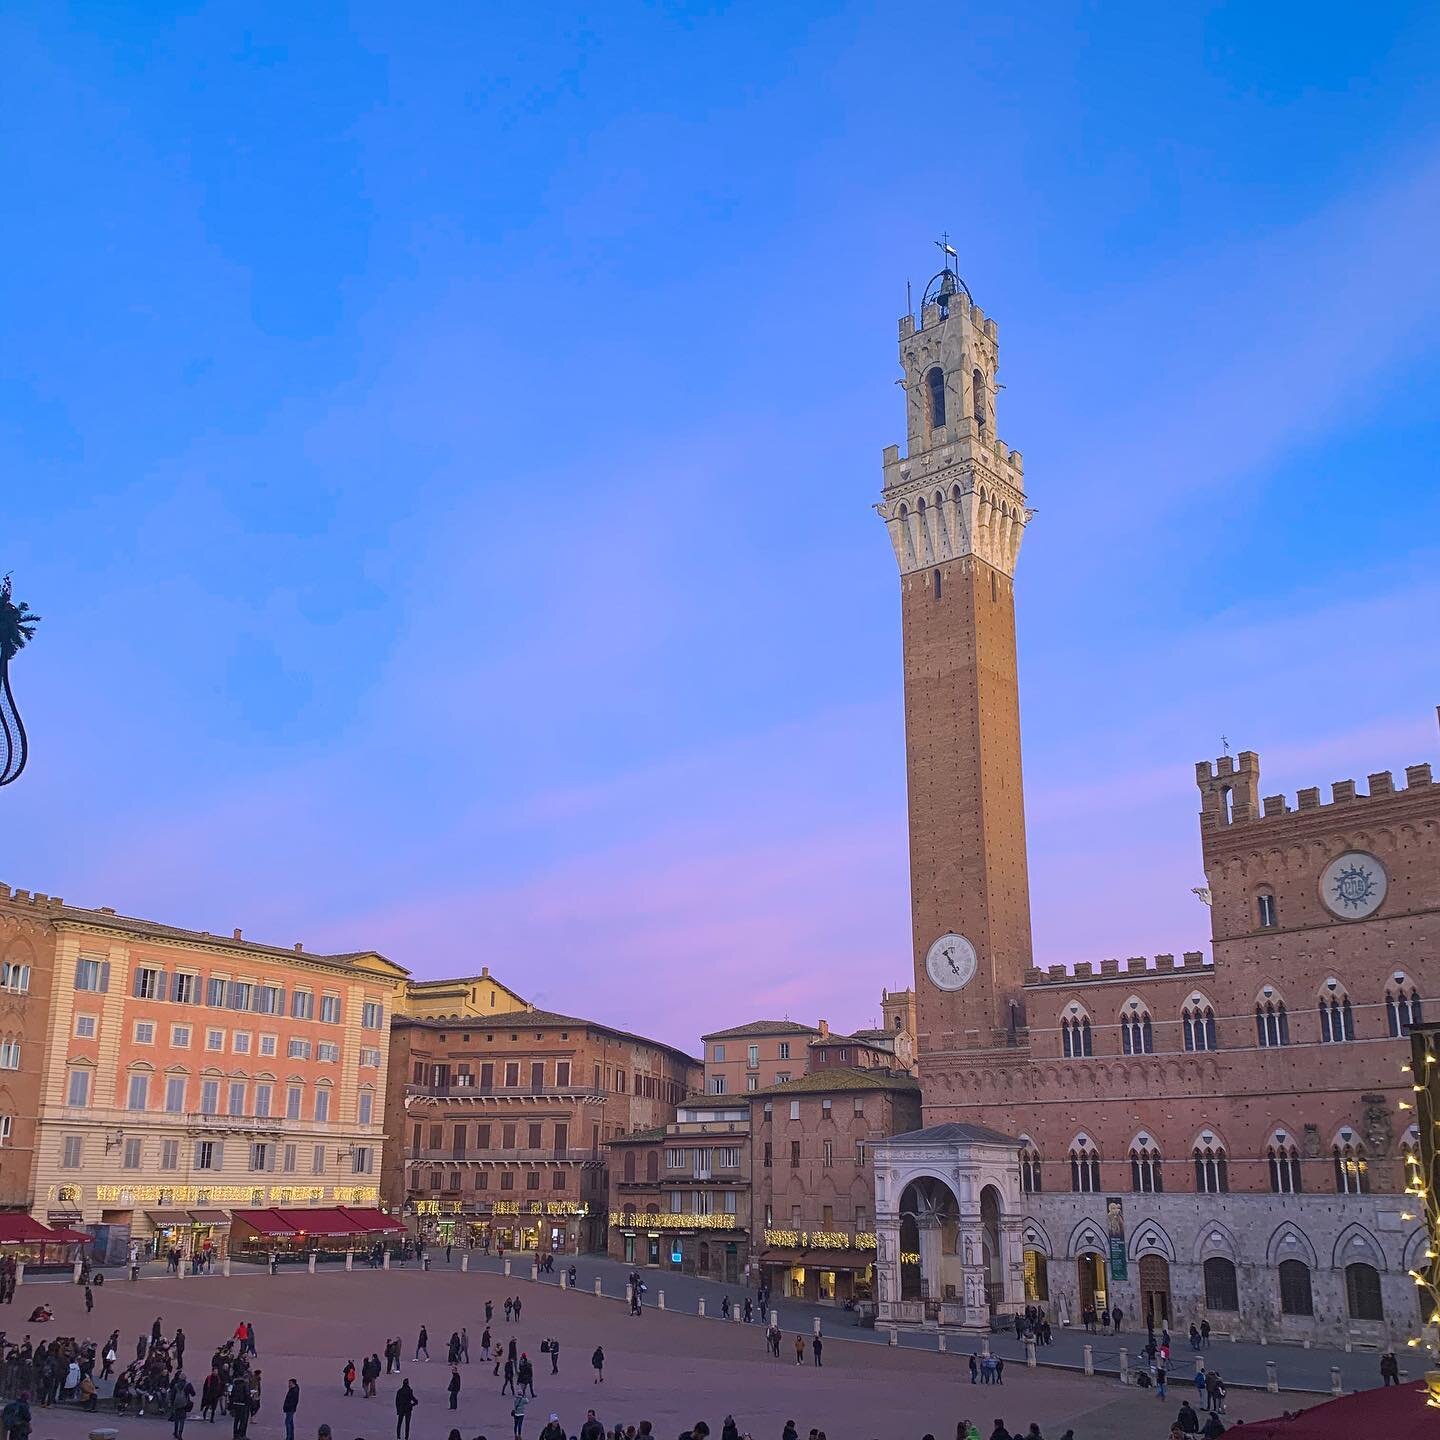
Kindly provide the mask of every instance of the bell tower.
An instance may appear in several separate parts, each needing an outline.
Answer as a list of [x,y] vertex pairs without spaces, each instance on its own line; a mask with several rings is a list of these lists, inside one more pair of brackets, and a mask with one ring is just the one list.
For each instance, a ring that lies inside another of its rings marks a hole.
[[1018,553],[1028,519],[1022,457],[996,438],[997,326],[973,302],[942,244],[946,265],[925,289],[919,321],[907,314],[899,324],[899,349],[907,411],[907,455],[891,445],[883,453],[883,500],[876,508],[886,523],[900,571],[914,957],[917,995],[917,1047],[922,1078],[948,1055],[1007,1047],[1023,1019],[1022,984],[1032,956],[1020,737],[1013,581]]

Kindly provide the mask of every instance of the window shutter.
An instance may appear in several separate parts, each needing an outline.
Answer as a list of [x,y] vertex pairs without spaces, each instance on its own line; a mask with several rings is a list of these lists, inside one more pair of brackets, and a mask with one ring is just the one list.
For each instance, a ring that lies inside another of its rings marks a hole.
[[234,1009],[239,1008],[239,982],[231,980],[227,984],[227,1008]]
[[137,965],[132,972],[132,998],[139,998],[141,993],[141,969]]
[[169,992],[167,986],[168,977],[164,970],[157,970],[154,991],[156,1000],[164,1001],[169,998]]
[[274,1013],[279,1016],[285,1015],[286,999],[286,993],[284,987],[277,987],[276,993],[277,997]]
[[101,993],[108,993],[110,980],[111,963],[107,960],[101,963],[100,970],[100,989]]
[[264,985],[258,982],[252,986],[250,1001],[250,1011],[256,1013],[262,1013]]
[[223,1141],[215,1141],[213,1144],[212,1156],[213,1154],[213,1168],[216,1170],[223,1170]]

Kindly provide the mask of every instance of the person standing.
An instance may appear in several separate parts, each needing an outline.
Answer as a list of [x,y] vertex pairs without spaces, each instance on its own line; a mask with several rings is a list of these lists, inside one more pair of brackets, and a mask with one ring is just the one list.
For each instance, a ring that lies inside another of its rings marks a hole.
[[300,1386],[295,1378],[291,1376],[282,1404],[282,1409],[285,1431],[285,1440],[295,1440],[295,1417],[300,1400]]
[[526,1353],[522,1352],[517,1363],[517,1374],[519,1393],[523,1395],[528,1388],[530,1398],[536,1398],[533,1377],[533,1365]]
[[813,1362],[814,1366],[818,1368],[822,1366],[822,1356],[823,1346],[821,1336],[817,1333],[812,1339]]
[[343,1392],[345,1396],[353,1396],[353,1386],[356,1375],[356,1369],[353,1360],[347,1360],[342,1372]]
[[559,1344],[558,1339],[552,1337],[549,1341],[549,1353],[552,1364],[552,1375],[558,1375],[558,1364]]
[[1155,1379],[1157,1398],[1166,1399],[1166,1371],[1164,1361],[1159,1361],[1156,1366]]
[[1398,1360],[1394,1352],[1387,1350],[1381,1357],[1379,1367],[1383,1387],[1398,1386],[1399,1382]]
[[94,1303],[93,1292],[91,1286],[87,1283],[84,1289],[85,1306],[87,1314],[93,1311]]
[[468,1335],[468,1329],[462,1325],[460,1333],[460,1351],[461,1359],[467,1366],[470,1362]]
[[397,1416],[396,1429],[396,1440],[409,1440],[412,1414],[418,1400],[408,1380],[403,1379],[395,1397],[395,1407]]
[[186,1343],[186,1337],[182,1327],[177,1327],[172,1343],[176,1368],[182,1370]]
[[428,1352],[428,1328],[422,1324],[418,1334],[414,1357],[416,1361],[420,1360],[422,1353],[426,1362],[430,1359]]
[[517,1295],[513,1301],[513,1306],[515,1322],[519,1323],[521,1316],[522,1305],[521,1298]]
[[244,1440],[247,1434],[250,1415],[250,1394],[249,1387],[243,1374],[237,1374],[231,1384],[228,1399],[229,1412],[232,1419],[232,1440]]
[[592,1355],[591,1363],[595,1373],[593,1384],[603,1383],[604,1378],[603,1373],[605,1358],[602,1346],[597,1346]]
[[797,1334],[795,1338],[795,1345],[796,1365],[801,1366],[804,1362],[804,1346],[803,1337]]
[[195,1391],[182,1369],[177,1369],[171,1390],[171,1404],[172,1434],[175,1440],[183,1440],[184,1425],[189,1412],[193,1407]]
[[516,1440],[521,1440],[526,1407],[529,1403],[527,1397],[522,1393],[515,1395],[512,1403],[513,1433]]
[[515,1384],[516,1368],[516,1362],[507,1357],[504,1362],[504,1377],[500,1394],[504,1394],[508,1388],[513,1397],[517,1392]]
[[1112,1323],[1114,1334],[1118,1336],[1120,1332],[1123,1318],[1123,1312],[1119,1304],[1112,1307],[1111,1313]]
[[458,1365],[452,1365],[450,1378],[448,1383],[449,1409],[453,1411],[458,1410],[458,1400],[461,1387],[461,1380]]

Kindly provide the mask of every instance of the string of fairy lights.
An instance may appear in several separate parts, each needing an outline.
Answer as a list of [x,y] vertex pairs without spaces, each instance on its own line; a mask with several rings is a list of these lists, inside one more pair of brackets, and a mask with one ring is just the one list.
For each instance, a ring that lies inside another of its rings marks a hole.
[[1412,1061],[1400,1068],[1410,1075],[1414,1102],[1400,1102],[1400,1110],[1413,1113],[1422,1144],[1406,1155],[1406,1195],[1416,1201],[1419,1215],[1406,1215],[1404,1219],[1422,1219],[1428,1240],[1423,1256],[1424,1267],[1409,1271],[1422,1297],[1421,1314],[1425,1322],[1422,1334],[1410,1337],[1409,1346],[1427,1351],[1432,1367],[1425,1376],[1428,1406],[1440,1409],[1440,1193],[1440,1109],[1440,1026],[1431,1025],[1412,1030]]

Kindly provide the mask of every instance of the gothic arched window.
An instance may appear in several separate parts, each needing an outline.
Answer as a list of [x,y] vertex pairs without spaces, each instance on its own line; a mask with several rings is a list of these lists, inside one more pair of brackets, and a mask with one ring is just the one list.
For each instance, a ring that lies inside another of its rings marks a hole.
[[1063,1018],[1061,1024],[1062,1052],[1066,1058],[1081,1058],[1093,1056],[1093,1044],[1091,1027],[1087,1016],[1080,1015]]
[[1212,1051],[1218,1049],[1215,1016],[1212,1007],[1197,998],[1186,1005],[1182,1012],[1182,1025],[1184,1049],[1189,1052]]
[[1385,1000],[1387,1019],[1387,1034],[1392,1037],[1398,1037],[1408,1034],[1411,1027],[1422,1021],[1421,1000],[1417,988],[1401,973],[1395,976],[1386,989]]
[[1332,1151],[1336,1189],[1339,1194],[1369,1194],[1368,1160],[1363,1145],[1347,1141],[1333,1145]]
[[1321,1041],[1327,1043],[1339,1043],[1355,1040],[1353,1009],[1348,996],[1332,982],[1329,993],[1322,994],[1318,1003]]
[[1080,1139],[1073,1144],[1069,1154],[1073,1192],[1080,1193],[1098,1193],[1101,1188],[1100,1163],[1098,1153],[1086,1140]]
[[1153,1054],[1153,1033],[1151,1017],[1146,1010],[1135,1008],[1122,1013],[1120,1023],[1123,1054]]
[[1042,1193],[1041,1161],[1037,1150],[1032,1146],[1027,1146],[1020,1151],[1020,1168],[1021,1190],[1025,1193]]
[[1202,1146],[1197,1145],[1192,1153],[1195,1176],[1195,1188],[1197,1192],[1211,1194],[1228,1193],[1228,1165],[1225,1149],[1219,1143],[1208,1143]]
[[945,383],[943,370],[937,366],[930,368],[925,377],[929,422],[932,429],[943,428],[946,423],[945,394]]
[[1263,1048],[1289,1045],[1288,1013],[1283,1001],[1268,1000],[1256,1004],[1255,1011],[1258,1044]]
[[1129,1154],[1131,1171],[1132,1191],[1139,1193],[1163,1193],[1163,1171],[1160,1153],[1152,1143],[1132,1147]]
[[1295,1145],[1277,1137],[1266,1150],[1270,1183],[1272,1193],[1302,1193],[1300,1154]]

